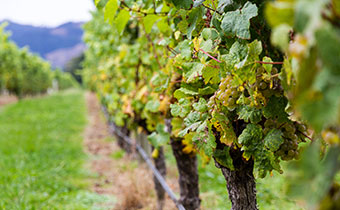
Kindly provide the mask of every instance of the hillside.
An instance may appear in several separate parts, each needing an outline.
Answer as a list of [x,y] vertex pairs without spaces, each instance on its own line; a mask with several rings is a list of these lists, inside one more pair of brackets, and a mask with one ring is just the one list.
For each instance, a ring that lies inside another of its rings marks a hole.
[[50,27],[40,27],[28,25],[24,25],[8,21],[7,20],[8,24],[6,30],[12,33],[11,39],[20,47],[28,46],[32,52],[39,54],[42,57],[51,62],[53,67],[64,67],[67,62],[74,57],[80,55],[85,48],[85,46],[82,41],[83,30],[82,29],[82,23],[69,22],[61,25],[54,28]]

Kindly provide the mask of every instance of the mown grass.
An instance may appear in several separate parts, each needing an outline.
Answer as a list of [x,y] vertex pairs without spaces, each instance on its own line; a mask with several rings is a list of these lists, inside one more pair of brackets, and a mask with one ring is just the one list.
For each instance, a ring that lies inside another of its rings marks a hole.
[[87,191],[88,186],[88,182],[86,178],[90,175],[83,169],[83,164],[86,157],[82,148],[82,133],[86,124],[86,108],[83,93],[79,91],[70,91],[46,97],[24,100],[12,105],[1,108],[0,113],[0,209],[5,210],[35,210],[74,209],[78,210],[87,209],[94,209],[93,204],[101,198]]

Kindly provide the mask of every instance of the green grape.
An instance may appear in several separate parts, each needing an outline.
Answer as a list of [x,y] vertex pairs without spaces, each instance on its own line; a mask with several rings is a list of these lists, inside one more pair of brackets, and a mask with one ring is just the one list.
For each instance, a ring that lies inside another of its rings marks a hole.
[[259,88],[262,90],[264,90],[268,88],[268,84],[262,81],[261,83],[260,81]]
[[225,91],[227,95],[231,95],[232,91],[231,89],[228,89]]
[[265,127],[270,128],[275,126],[275,121],[272,119],[267,119],[264,124]]
[[272,72],[271,72],[273,75],[278,73],[278,69],[274,67],[272,68]]
[[295,133],[296,130],[294,124],[290,123],[287,123],[283,125],[283,127],[287,132],[291,133]]
[[232,98],[238,98],[239,96],[239,92],[235,89],[233,90],[232,90],[231,94]]
[[230,98],[227,100],[228,106],[232,106],[235,105],[236,100],[234,98]]

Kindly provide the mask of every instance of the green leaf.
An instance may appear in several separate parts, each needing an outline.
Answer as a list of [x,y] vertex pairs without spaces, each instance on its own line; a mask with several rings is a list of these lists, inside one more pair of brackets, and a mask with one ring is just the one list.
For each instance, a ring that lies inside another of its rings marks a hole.
[[252,145],[256,144],[262,140],[263,136],[262,129],[261,127],[254,124],[247,124],[247,127],[243,130],[241,134],[238,138],[238,142],[243,145],[247,145],[254,144]]
[[160,16],[156,15],[148,15],[142,18],[144,19],[142,19],[145,29],[146,33],[150,33],[152,28],[152,27],[157,20],[161,18]]
[[216,88],[212,88],[211,86],[207,86],[203,88],[199,88],[199,95],[203,96],[206,95],[210,95],[214,93],[215,91],[216,93]]
[[218,11],[222,13],[224,12],[226,7],[232,6],[234,4],[233,0],[219,0],[218,3],[218,8],[217,6]]
[[221,26],[224,33],[228,36],[235,36],[242,39],[250,39],[250,34],[249,29],[250,23],[250,19],[256,16],[257,16],[258,9],[257,9],[256,5],[249,2],[247,2],[241,10],[231,11],[233,12],[228,12],[224,15]]
[[179,116],[183,118],[189,113],[191,109],[191,105],[189,100],[184,98],[181,98],[178,103],[170,105],[171,110],[171,114],[176,117]]
[[202,37],[206,40],[212,40],[214,41],[219,38],[219,35],[216,29],[212,28],[204,28],[202,32]]
[[193,7],[198,7],[202,5],[205,0],[196,0],[195,2],[194,0],[194,4]]
[[[265,67],[266,72],[270,74],[272,70],[273,64],[263,64],[264,69]],[[265,62],[272,62],[272,59],[270,57],[264,56],[262,61]]]
[[255,108],[250,106],[245,105],[241,107],[238,112],[239,118],[239,119],[243,119],[246,122],[250,122],[254,124],[256,124],[261,121],[262,117],[262,113],[261,110]]
[[187,83],[188,83],[192,82],[196,80],[201,76],[202,76],[202,71],[204,67],[204,64],[196,62],[192,63],[190,63],[186,65],[186,69],[190,69],[185,73],[184,77],[185,76]]
[[207,67],[206,65],[202,71],[202,74],[205,84],[211,83],[212,84],[218,84],[220,81],[220,69],[219,71],[218,66],[216,67],[209,65]]
[[95,5],[97,6],[101,0],[95,0]]
[[193,137],[193,141],[201,151],[202,149],[206,155],[210,157],[211,155],[212,157],[215,147],[216,149],[216,144],[215,137],[211,129],[211,125],[208,121],[204,121],[197,129],[196,133]]
[[266,5],[265,13],[266,19],[272,27],[275,27],[281,24],[286,24],[290,26],[293,26],[294,22],[294,8],[293,4],[289,1],[280,0],[278,1],[272,2],[268,2],[267,7]]
[[293,28],[286,24],[282,24],[278,26],[274,28],[273,27],[271,38],[271,43],[275,46],[279,47],[284,52],[288,50],[289,44],[289,34],[292,29]]
[[172,30],[171,29],[171,28],[168,23],[168,17],[163,17],[157,24],[158,29],[163,33],[165,33]]
[[284,141],[283,137],[282,136],[283,134],[281,130],[275,129],[273,129],[265,136],[264,141],[265,146],[271,151],[274,152],[278,150],[281,145]]
[[217,149],[214,151],[213,155],[216,161],[223,166],[229,168],[231,170],[235,170],[233,163],[233,161],[231,157],[229,152],[230,148],[231,147],[224,147],[223,150]]
[[151,112],[156,113],[157,113],[160,105],[160,102],[158,100],[154,101],[151,100],[150,102],[149,100],[145,106],[145,109]]
[[157,124],[156,129],[156,131],[149,135],[148,138],[148,139],[154,147],[158,148],[165,145],[169,142],[170,138],[170,135],[167,131],[166,133],[165,125],[161,124]]
[[199,121],[200,121],[200,113],[193,111],[192,112],[191,111],[185,119],[184,118],[184,123],[187,127],[190,126],[195,123]]
[[231,47],[228,54],[224,55],[221,56],[223,61],[225,61],[229,68],[229,69],[233,69],[235,65],[245,59],[248,53],[248,47],[246,44],[236,41]]
[[116,14],[118,7],[118,5],[117,0],[109,0],[106,5],[105,7],[104,14],[104,20],[106,21],[108,20],[110,24],[113,24],[114,18]]
[[[198,95],[198,92],[191,90],[190,90],[186,88],[182,87],[178,89],[174,92],[181,92],[186,96],[190,95],[188,96],[193,96]],[[178,94],[180,93],[176,93]]]
[[340,75],[340,37],[339,32],[338,32],[333,29],[324,27],[324,28],[318,30],[315,35],[316,35],[317,46],[318,48],[318,53],[324,65],[329,68],[334,75]]
[[273,96],[271,96],[267,104],[263,109],[263,114],[267,119],[271,119],[275,118],[279,121],[277,122],[286,122],[288,119],[288,115],[285,110],[288,100],[283,96],[279,97]]
[[191,0],[171,0],[172,2],[175,6],[176,7],[179,9],[190,9],[190,8],[193,3],[193,1]]
[[193,104],[194,111],[195,110],[200,112],[204,112],[207,111],[207,103],[205,99],[204,98],[200,98],[198,102]]
[[192,32],[196,29],[196,25],[199,19],[200,20],[203,16],[203,14],[204,8],[198,7],[193,9],[192,9],[190,13],[189,12],[189,17],[187,21],[188,21],[189,25],[187,29],[187,38],[190,40],[192,36]]
[[116,27],[119,34],[122,34],[123,30],[124,32],[125,27],[128,22],[130,18],[130,14],[129,11],[123,10],[121,10],[118,15],[115,21]]
[[181,42],[180,42],[176,48],[176,50],[179,50],[182,56],[186,59],[190,59],[191,57],[191,49],[190,45],[189,40],[185,40]]
[[221,135],[220,140],[223,144],[227,145],[231,145],[233,143],[237,140],[237,138],[232,125],[228,118],[222,113],[217,112],[213,112],[211,121],[214,125],[216,129],[220,131]]

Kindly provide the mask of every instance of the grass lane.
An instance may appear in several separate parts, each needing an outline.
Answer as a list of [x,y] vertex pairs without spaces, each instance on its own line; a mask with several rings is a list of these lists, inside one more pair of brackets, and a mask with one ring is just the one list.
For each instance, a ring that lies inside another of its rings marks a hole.
[[24,100],[0,109],[0,209],[18,210],[33,209],[41,210],[66,209],[75,209],[79,210],[86,209],[96,209],[91,205],[99,199],[95,194],[91,194],[87,190],[88,185],[86,179],[89,175],[83,168],[83,164],[86,157],[83,152],[82,143],[82,133],[86,124],[86,111],[83,93],[79,91],[70,91],[46,97]]

